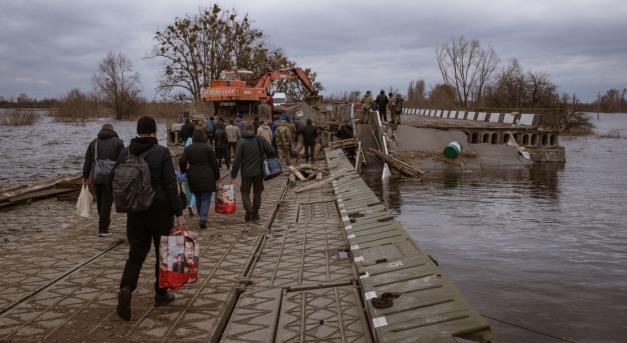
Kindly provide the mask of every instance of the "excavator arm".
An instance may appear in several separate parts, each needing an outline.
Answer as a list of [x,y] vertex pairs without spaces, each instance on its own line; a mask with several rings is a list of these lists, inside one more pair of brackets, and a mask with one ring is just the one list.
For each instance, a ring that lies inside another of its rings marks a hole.
[[311,82],[302,68],[295,67],[293,68],[287,68],[279,69],[274,71],[268,72],[258,79],[256,83],[255,87],[258,88],[268,89],[271,85],[273,81],[282,79],[283,80],[300,80],[312,95],[317,95],[317,91],[314,87]]

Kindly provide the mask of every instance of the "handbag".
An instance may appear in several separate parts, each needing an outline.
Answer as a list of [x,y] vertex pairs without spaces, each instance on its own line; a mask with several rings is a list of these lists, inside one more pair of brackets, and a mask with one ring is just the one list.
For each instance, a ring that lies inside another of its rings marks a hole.
[[263,160],[262,167],[264,175],[264,181],[270,180],[282,174],[284,171],[279,159],[275,156],[267,158],[259,140],[257,137],[257,141],[261,156]]
[[231,214],[236,211],[235,194],[235,187],[233,179],[231,183],[223,185],[218,182],[218,189],[215,200],[215,213]]
[[161,236],[159,250],[160,265],[159,276],[159,287],[177,290],[181,288],[184,284],[198,282],[199,249],[197,235],[195,232],[188,231],[183,227],[176,226],[168,236]]
[[85,184],[83,184],[78,199],[76,206],[77,212],[78,215],[85,218],[89,218],[91,214],[91,210],[93,199],[93,197],[89,190],[88,186]]
[[104,184],[108,182],[110,174],[115,165],[116,161],[108,160],[97,160],[97,147],[98,139],[96,139],[95,146],[95,152],[94,157],[95,163],[93,181],[91,181],[95,184]]

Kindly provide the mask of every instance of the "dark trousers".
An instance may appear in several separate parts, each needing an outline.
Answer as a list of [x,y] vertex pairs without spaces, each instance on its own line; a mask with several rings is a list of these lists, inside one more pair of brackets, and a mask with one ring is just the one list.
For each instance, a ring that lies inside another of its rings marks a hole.
[[160,237],[163,235],[168,235],[173,227],[173,213],[169,204],[164,200],[159,200],[155,199],[154,203],[148,210],[136,213],[127,214],[127,239],[130,247],[119,288],[129,287],[132,291],[137,287],[138,281],[142,266],[148,253],[150,252],[151,244],[155,247],[155,281],[154,288],[156,293],[161,294],[165,293],[167,288],[159,289],[159,274],[160,268],[159,253]]
[[[235,154],[236,146],[237,142],[233,143],[229,142],[228,145],[227,153],[227,157],[229,161],[228,163],[230,163],[231,156],[234,156]],[[231,155],[231,148],[233,153]]]
[[305,145],[305,158],[306,162],[314,162],[315,146],[315,144],[308,144],[310,145]]
[[222,147],[220,148],[216,148],[216,153],[218,161],[219,166],[221,166],[221,159],[224,158],[227,168],[230,168],[230,155],[227,150],[231,149],[226,147]]
[[[246,211],[251,211],[254,213],[258,213],[261,205],[261,197],[264,187],[263,175],[257,175],[259,176],[247,177],[242,176],[241,181],[241,185],[240,189],[242,198],[242,202],[243,206]],[[250,192],[252,186],[253,192],[253,198],[252,205],[251,207]]]
[[95,190],[97,203],[97,209],[99,216],[99,230],[103,231],[109,228],[111,220],[110,219],[111,210],[113,201],[111,184],[93,184]]
[[387,108],[384,106],[379,108],[380,117],[382,118],[382,122],[387,122]]

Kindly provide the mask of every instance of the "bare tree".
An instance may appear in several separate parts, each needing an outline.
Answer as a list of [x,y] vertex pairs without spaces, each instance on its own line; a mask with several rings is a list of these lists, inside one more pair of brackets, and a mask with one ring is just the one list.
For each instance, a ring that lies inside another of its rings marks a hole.
[[[413,106],[418,107],[424,106],[426,101],[425,98],[425,80],[418,80],[416,81],[411,81],[408,87],[407,96],[407,101],[406,106],[411,107]],[[399,92],[393,92],[395,94]]]
[[132,62],[122,52],[117,55],[110,51],[98,66],[98,72],[92,76],[92,82],[94,89],[94,93],[103,104],[104,106],[112,111],[117,119],[128,118],[137,111],[139,104],[142,100],[141,94],[139,73],[133,72]]
[[452,86],[445,84],[438,84],[430,91],[429,98],[429,105],[433,107],[446,108],[453,108],[456,104],[456,90]]
[[438,45],[435,50],[438,64],[444,83],[454,89],[456,93],[456,105],[466,108],[471,100],[477,104],[481,102],[481,98],[484,88],[488,83],[499,62],[499,58],[493,48],[486,50],[482,49],[478,40],[467,41],[463,35],[456,39],[451,39],[450,43],[442,45]]
[[225,71],[236,69],[247,69],[252,71],[254,75],[261,75],[267,71],[289,66],[289,61],[281,50],[270,48],[264,41],[264,36],[262,32],[252,27],[252,22],[247,15],[240,16],[235,9],[224,11],[215,4],[207,8],[201,9],[197,15],[176,18],[174,23],[155,33],[154,39],[157,43],[146,57],[150,59],[158,58],[163,60],[163,70],[160,76],[156,90],[163,96],[178,101],[192,101],[198,104],[201,100],[201,89],[209,86],[211,80],[221,79]]
[[484,105],[488,107],[505,108],[542,108],[555,107],[558,101],[557,86],[551,81],[551,77],[547,73],[539,72],[524,72],[522,67],[515,58],[510,60],[509,65],[502,70],[495,78],[495,82],[486,88],[486,93],[484,97]]

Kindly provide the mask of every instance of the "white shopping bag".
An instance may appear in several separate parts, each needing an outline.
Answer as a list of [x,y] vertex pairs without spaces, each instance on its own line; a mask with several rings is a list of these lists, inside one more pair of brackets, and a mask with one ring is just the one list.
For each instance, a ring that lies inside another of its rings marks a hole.
[[82,187],[76,206],[77,214],[82,217],[89,218],[91,214],[91,210],[93,199],[93,197],[90,192],[87,185],[85,183]]

